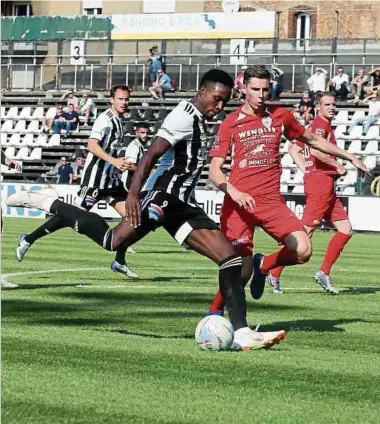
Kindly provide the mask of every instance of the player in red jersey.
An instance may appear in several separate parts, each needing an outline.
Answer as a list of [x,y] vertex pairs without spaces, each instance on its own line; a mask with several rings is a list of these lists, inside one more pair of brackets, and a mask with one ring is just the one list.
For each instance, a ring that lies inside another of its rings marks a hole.
[[[313,148],[349,160],[359,169],[368,172],[364,164],[354,156],[340,149],[317,135],[310,132],[298,124],[291,113],[286,109],[273,105],[267,106],[264,102],[268,99],[270,74],[263,66],[255,66],[247,69],[244,74],[244,84],[243,91],[246,97],[245,103],[235,112],[229,115],[221,125],[210,154],[212,158],[209,176],[210,180],[222,191],[226,194],[221,211],[221,226],[223,231],[234,246],[237,253],[243,257],[242,277],[246,284],[253,270],[254,274],[250,287],[252,296],[258,300],[263,294],[266,277],[269,271],[281,265],[292,265],[304,263],[309,260],[312,251],[310,239],[301,222],[287,207],[283,200],[279,189],[280,185],[281,167],[279,149],[283,126],[285,134],[289,140],[299,139]],[[281,250],[265,257],[259,253],[255,254],[252,262],[253,236],[255,226],[260,226],[275,239],[285,245]],[[222,169],[229,150],[233,151],[233,163],[228,183],[223,173]],[[210,313],[221,313],[223,306],[223,298],[219,291],[210,309]]]
[[[339,291],[332,285],[330,274],[331,267],[339,257],[345,246],[352,236],[352,228],[346,212],[341,202],[337,197],[334,187],[335,180],[345,174],[347,170],[336,161],[335,157],[321,153],[298,141],[290,146],[289,152],[298,166],[304,173],[304,184],[306,200],[306,204],[302,221],[306,231],[311,236],[323,218],[338,230],[330,242],[321,268],[314,274],[314,278],[326,292],[337,295]],[[320,93],[316,98],[316,107],[318,114],[311,127],[311,132],[328,140],[331,144],[336,145],[334,134],[331,123],[336,111],[336,96],[332,93]],[[269,272],[268,279],[274,292],[281,293],[279,280],[283,267],[278,267]]]

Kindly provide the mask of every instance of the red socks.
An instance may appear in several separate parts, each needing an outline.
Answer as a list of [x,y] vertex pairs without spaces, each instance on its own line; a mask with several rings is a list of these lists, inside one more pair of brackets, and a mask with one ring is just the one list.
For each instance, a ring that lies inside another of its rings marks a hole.
[[282,266],[279,266],[275,268],[270,271],[271,275],[276,278],[280,278],[281,275],[283,270],[286,267]]
[[348,241],[350,240],[351,236],[343,233],[337,232],[334,236],[329,243],[325,256],[324,261],[320,269],[322,271],[327,275],[329,275],[332,266],[336,261],[340,255]]
[[209,311],[213,313],[221,311],[223,311],[224,307],[225,304],[224,299],[219,289],[213,300],[213,301],[209,309]]
[[270,255],[264,257],[263,263],[261,267],[261,272],[268,274],[270,270],[271,270],[279,266],[284,266],[295,265],[300,263],[295,255],[285,246],[279,251]]

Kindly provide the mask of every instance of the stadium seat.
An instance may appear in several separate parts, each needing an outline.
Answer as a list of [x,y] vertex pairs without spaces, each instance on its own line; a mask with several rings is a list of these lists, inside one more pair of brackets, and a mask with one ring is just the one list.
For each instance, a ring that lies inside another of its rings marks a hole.
[[134,134],[134,123],[131,121],[126,121],[123,126],[124,134]]
[[376,156],[372,155],[374,156],[368,156],[364,159],[364,163],[367,167],[367,168],[371,170],[376,167]]
[[281,183],[289,183],[287,182],[291,181],[291,170],[287,168],[283,168],[280,180]]
[[167,114],[167,111],[168,110],[160,108],[162,109],[159,109],[157,117],[158,120],[162,121],[166,118]]
[[373,125],[369,128],[368,132],[366,136],[366,138],[373,139],[378,139],[379,137],[379,126]]
[[16,159],[28,159],[29,157],[29,149],[27,147],[24,147],[20,148],[16,155]]
[[378,152],[379,150],[379,142],[376,140],[370,140],[367,144],[364,150],[364,153],[369,154],[373,154]]
[[93,115],[93,119],[96,119],[98,114],[98,110],[97,107],[94,107],[93,111],[94,117]]
[[40,134],[37,138],[35,142],[35,145],[38,146],[47,146],[47,140],[48,136],[45,134]]
[[130,117],[129,115],[130,120],[135,121],[136,121],[140,120],[139,110],[136,108],[130,110]]
[[8,133],[14,132],[13,131],[13,120],[6,120],[3,124],[1,128],[1,132]]
[[42,148],[38,147],[35,148],[34,147],[30,155],[29,159],[32,160],[41,160],[42,152]]
[[354,139],[350,144],[350,145],[347,150],[348,150],[349,153],[357,154],[362,152],[361,147],[361,140],[359,139]]
[[16,123],[15,127],[13,131],[16,133],[25,133],[26,129],[26,120],[20,120]]
[[22,118],[30,118],[32,116],[31,107],[24,107],[21,111],[19,117]]
[[362,137],[363,126],[359,125],[357,126],[355,126],[352,130],[349,137],[351,139],[358,139]]
[[34,144],[34,139],[33,134],[25,134],[21,142],[21,146],[30,146]]
[[7,147],[5,151],[5,156],[9,158],[10,159],[14,159],[15,157],[15,147]]
[[1,106],[0,113],[0,117],[3,118],[5,117],[5,107]]
[[2,131],[1,136],[1,146],[5,146],[5,145],[9,144],[8,138],[8,134],[7,133],[3,133]]
[[304,191],[304,185],[296,185],[293,189],[292,193],[302,193],[303,195]]
[[348,121],[348,111],[346,110],[340,110],[335,117],[334,122],[335,123],[339,125],[339,123],[347,123]]
[[356,110],[351,118],[351,122],[352,121],[358,118],[362,118],[365,117],[366,113],[365,115],[365,110],[357,110],[357,112]]
[[30,133],[38,133],[39,131],[39,122],[38,120],[34,120],[32,121],[31,121],[27,129],[27,132]]
[[336,142],[338,147],[344,150],[345,150],[345,140],[341,139],[337,139]]
[[11,146],[19,146],[21,142],[20,137],[21,137],[20,133],[15,133],[10,137],[9,144]]
[[47,112],[45,116],[47,120],[48,119],[53,119],[55,117],[56,113],[56,107],[50,107]]
[[16,107],[10,107],[10,109],[9,109],[7,114],[6,115],[7,118],[17,118],[18,116],[18,108]]
[[226,115],[225,111],[223,110],[217,114],[213,119],[213,120],[222,121],[225,119]]
[[61,135],[59,134],[53,134],[50,138],[48,142],[48,145],[52,146],[56,146],[61,144],[60,137],[61,139]]
[[296,165],[293,160],[289,153],[285,153],[287,154],[284,154],[281,160],[281,163],[282,167],[296,167]]
[[355,195],[355,188],[353,187],[345,187],[343,191],[343,194],[348,195]]
[[287,193],[288,191],[288,185],[286,184],[281,184],[280,187],[280,192],[283,193]]
[[151,109],[146,109],[144,113],[143,117],[145,121],[152,121],[153,119],[153,110]]
[[35,118],[43,118],[44,116],[44,111],[43,107],[37,107],[34,111],[32,117]]
[[348,170],[347,174],[344,178],[343,184],[347,185],[351,184],[355,184],[357,180],[357,171],[355,170]]
[[288,140],[286,140],[285,143],[280,144],[280,153],[283,154],[288,153],[289,145],[292,143]]
[[343,137],[343,133],[347,130],[347,126],[345,125],[338,125],[335,130],[334,133],[336,139]]
[[300,170],[298,170],[295,174],[293,180],[292,178],[292,183],[296,184],[304,182],[303,181],[304,177],[304,173]]

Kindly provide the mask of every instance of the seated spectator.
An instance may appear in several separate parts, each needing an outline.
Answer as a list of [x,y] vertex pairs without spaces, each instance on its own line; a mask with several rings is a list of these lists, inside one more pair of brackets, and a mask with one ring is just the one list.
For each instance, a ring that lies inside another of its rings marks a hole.
[[317,67],[315,72],[307,81],[310,91],[312,91],[315,95],[318,91],[325,92],[326,90],[326,80],[328,73],[326,70],[320,67]]
[[272,65],[271,70],[271,82],[270,80],[271,86],[271,100],[277,100],[279,96],[283,90],[283,76],[284,72],[276,66]]
[[348,129],[349,130],[343,133],[343,134],[348,136],[352,132],[353,128],[359,124],[365,123],[362,132],[362,136],[366,136],[371,125],[375,124],[378,120],[380,116],[380,91],[370,96],[363,100],[363,102],[368,102],[369,106],[368,116],[358,118],[354,120]]
[[244,77],[244,72],[247,68],[247,66],[245,65],[241,67],[241,72],[236,76],[234,88],[233,97],[236,98],[240,99],[243,98],[244,94],[242,93],[242,89]]
[[343,67],[338,67],[337,70],[337,74],[333,77],[329,83],[330,88],[335,94],[339,100],[347,100],[347,96],[349,92],[349,77],[344,71]]
[[88,97],[88,93],[84,91],[80,100],[76,111],[78,112],[79,116],[85,116],[84,125],[87,125],[90,117],[94,117],[95,113],[95,105],[92,99]]
[[167,74],[166,75],[162,69],[159,69],[157,73],[157,78],[152,87],[148,88],[154,100],[155,99],[163,99],[166,92],[170,92],[172,88],[171,87],[171,82],[170,78]]
[[43,133],[47,133],[52,129],[53,125],[53,124],[57,119],[58,121],[62,118],[63,118],[64,113],[63,109],[63,105],[59,104],[57,104],[55,115],[53,119],[49,119],[48,122],[45,117],[43,118],[41,132]]
[[377,157],[376,160],[375,167],[371,169],[370,170],[370,174],[366,174],[363,180],[362,189],[363,189],[362,194],[365,195],[372,195],[371,188],[372,183],[380,174],[380,157]]
[[73,175],[74,173],[72,168],[66,158],[67,157],[62,157],[60,163],[56,164],[51,174],[57,177],[57,184],[72,184],[73,179]]
[[295,105],[295,109],[292,110],[292,113],[297,120],[297,121],[306,126],[309,125],[314,118],[314,103],[309,93],[305,92],[299,103]]
[[56,119],[55,117],[54,119],[53,130],[55,134],[60,134],[61,130],[65,129],[66,131],[66,137],[69,137],[71,135],[71,131],[76,130],[79,118],[79,117],[78,113],[74,111],[74,105],[70,103],[68,112],[64,112],[61,116]]
[[368,72],[368,76],[372,78],[372,86],[367,88],[372,92],[367,93],[369,94],[373,94],[378,91],[380,90],[380,67]]
[[78,99],[74,94],[74,93],[73,89],[69,89],[63,94],[60,100],[61,101],[65,100],[67,97],[67,109],[68,109],[70,104],[73,104],[75,110],[78,106],[79,101]]
[[354,97],[354,101],[357,102],[363,99],[366,93],[365,87],[366,88],[369,82],[369,78],[365,73],[365,69],[361,68],[358,73],[358,74],[351,82],[351,92],[353,93]]
[[73,173],[72,183],[75,184],[79,184],[81,183],[81,179],[84,168],[85,158],[81,156],[78,156],[76,159],[74,164],[72,165]]

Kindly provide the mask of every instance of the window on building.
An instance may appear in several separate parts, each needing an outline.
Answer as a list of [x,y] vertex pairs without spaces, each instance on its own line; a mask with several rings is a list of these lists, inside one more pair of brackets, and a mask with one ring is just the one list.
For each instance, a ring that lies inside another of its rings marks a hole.
[[13,4],[12,9],[12,16],[30,16],[32,15],[31,6],[30,4],[26,3],[24,4]]
[[102,15],[102,8],[85,8],[83,12],[83,14],[88,16],[95,15]]
[[176,0],[164,0],[160,1],[154,0],[143,0],[143,13],[175,13],[175,6]]
[[311,14],[307,13],[300,13],[297,15],[296,26],[296,30],[297,48],[310,48],[311,28]]

